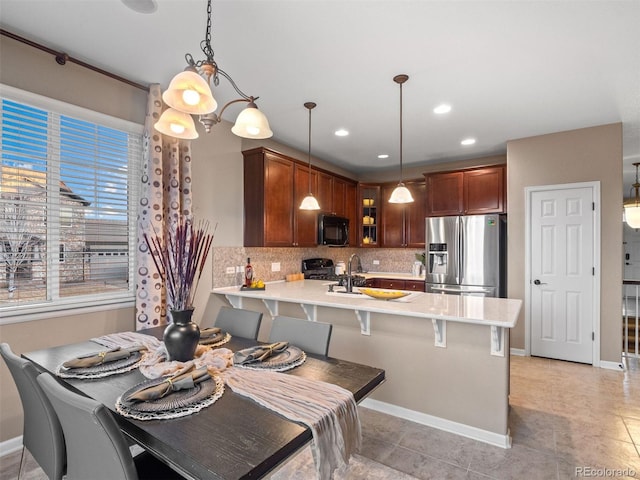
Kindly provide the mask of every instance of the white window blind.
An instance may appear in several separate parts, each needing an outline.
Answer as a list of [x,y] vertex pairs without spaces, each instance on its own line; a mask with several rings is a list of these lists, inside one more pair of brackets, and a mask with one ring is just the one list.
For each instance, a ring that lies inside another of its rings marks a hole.
[[0,114],[0,313],[16,314],[62,308],[73,308],[133,299],[134,291],[135,208],[138,202],[138,184],[142,144],[142,126],[33,95],[2,87]]

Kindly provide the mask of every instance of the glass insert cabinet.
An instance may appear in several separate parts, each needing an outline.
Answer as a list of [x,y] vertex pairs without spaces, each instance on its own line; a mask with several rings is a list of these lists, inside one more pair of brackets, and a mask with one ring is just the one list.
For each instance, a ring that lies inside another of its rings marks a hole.
[[380,185],[375,185],[359,184],[359,224],[360,224],[358,241],[360,246],[364,247],[371,246],[378,246],[378,229],[380,217]]

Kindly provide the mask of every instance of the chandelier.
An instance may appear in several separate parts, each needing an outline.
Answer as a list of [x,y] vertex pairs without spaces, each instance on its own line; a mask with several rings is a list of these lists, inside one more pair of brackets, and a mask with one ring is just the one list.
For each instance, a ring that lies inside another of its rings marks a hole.
[[[205,39],[199,44],[206,58],[197,62],[189,52],[185,56],[187,67],[172,79],[168,88],[162,95],[164,102],[170,107],[164,112],[155,126],[160,132],[178,138],[197,138],[198,135],[190,115],[199,115],[199,121],[204,127],[207,133],[211,132],[211,127],[222,120],[222,114],[230,105],[241,102],[247,103],[245,109],[239,114],[231,131],[236,135],[244,138],[259,139],[269,138],[273,135],[266,117],[257,107],[255,102],[259,97],[248,96],[240,89],[229,75],[217,66],[211,44],[211,0],[207,2],[207,22]],[[218,114],[214,113],[218,106],[212,92],[212,86],[219,86],[219,76],[226,78],[240,97],[225,104]]]

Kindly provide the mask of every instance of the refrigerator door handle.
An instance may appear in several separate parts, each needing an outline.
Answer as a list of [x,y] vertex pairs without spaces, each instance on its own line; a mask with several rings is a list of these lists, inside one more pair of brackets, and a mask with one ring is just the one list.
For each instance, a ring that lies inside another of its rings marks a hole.
[[457,221],[458,235],[458,258],[457,265],[458,269],[457,274],[457,282],[458,284],[462,283],[462,276],[464,261],[465,252],[464,251],[464,225],[463,218],[459,216]]

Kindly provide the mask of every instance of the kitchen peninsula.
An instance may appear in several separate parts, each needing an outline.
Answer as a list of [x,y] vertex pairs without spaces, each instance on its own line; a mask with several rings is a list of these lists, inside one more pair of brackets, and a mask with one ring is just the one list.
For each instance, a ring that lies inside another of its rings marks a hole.
[[362,294],[330,292],[326,282],[315,280],[267,283],[265,290],[242,290],[238,287],[214,288],[211,293],[224,297],[233,307],[262,311],[266,313],[259,339],[266,340],[272,318],[277,315],[305,317],[310,321],[321,321],[334,324],[329,356],[383,368],[387,373],[387,382],[374,392],[364,405],[411,420],[506,448],[510,446],[508,422],[509,366],[509,329],[515,326],[522,304],[522,300],[448,295],[412,292],[404,298],[388,301],[374,299]]

